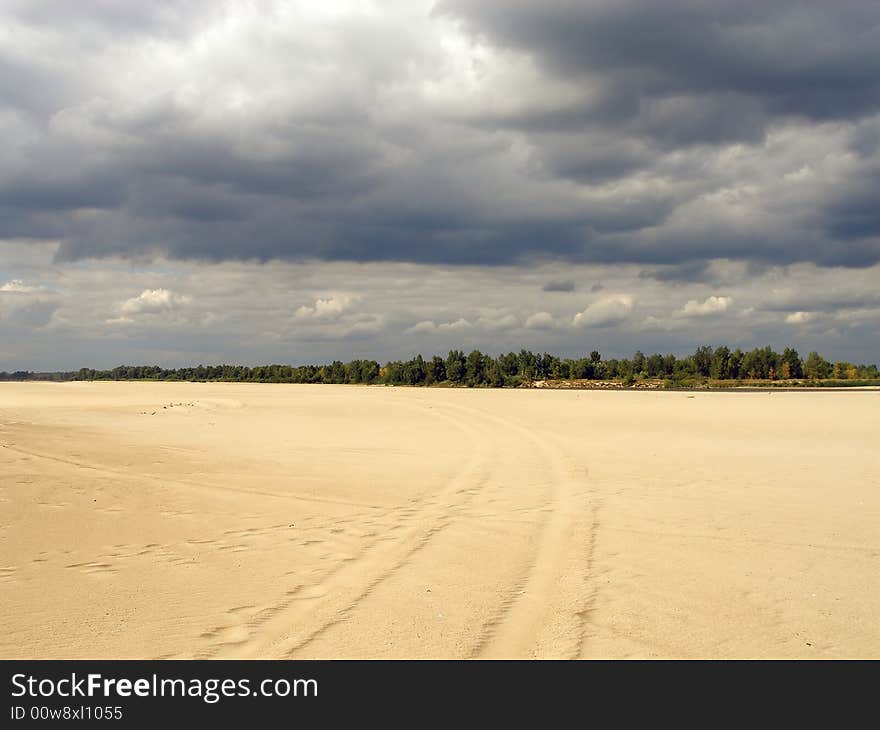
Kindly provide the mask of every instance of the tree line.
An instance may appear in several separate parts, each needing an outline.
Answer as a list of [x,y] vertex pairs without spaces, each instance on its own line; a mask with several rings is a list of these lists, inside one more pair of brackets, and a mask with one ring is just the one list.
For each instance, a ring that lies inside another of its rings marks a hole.
[[420,354],[409,360],[390,361],[382,365],[374,360],[334,361],[328,364],[295,366],[278,364],[249,367],[240,365],[199,365],[194,367],[172,368],[121,365],[109,370],[86,369],[62,372],[0,372],[0,381],[67,381],[122,380],[260,382],[286,383],[379,384],[423,386],[442,385],[480,387],[514,387],[540,380],[592,380],[617,381],[627,384],[646,379],[664,379],[676,386],[709,379],[719,381],[768,380],[836,380],[857,381],[879,379],[880,373],[876,365],[858,365],[843,361],[831,362],[815,351],[804,359],[791,347],[778,354],[769,346],[745,352],[738,348],[699,346],[692,355],[678,357],[672,354],[645,354],[638,350],[631,358],[604,359],[597,350],[582,358],[562,358],[547,353],[539,354],[523,349],[494,357],[475,350],[467,354],[460,350],[451,350],[445,358],[436,354],[428,360]]

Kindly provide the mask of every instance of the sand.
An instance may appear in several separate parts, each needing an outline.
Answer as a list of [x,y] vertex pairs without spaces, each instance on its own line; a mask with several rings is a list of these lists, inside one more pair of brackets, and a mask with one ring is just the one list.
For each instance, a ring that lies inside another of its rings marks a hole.
[[1,383],[0,393],[0,653],[2,658],[467,657],[880,657],[880,452],[877,437],[880,392],[733,393],[526,391],[236,384],[94,383]]

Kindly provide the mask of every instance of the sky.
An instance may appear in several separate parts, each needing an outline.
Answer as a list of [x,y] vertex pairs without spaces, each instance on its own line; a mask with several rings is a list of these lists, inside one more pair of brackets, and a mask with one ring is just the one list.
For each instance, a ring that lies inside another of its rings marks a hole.
[[0,17],[0,370],[111,367],[118,364],[302,363],[370,356],[379,360],[476,348],[493,354],[522,347],[574,357],[597,349],[607,356],[631,355],[634,350],[686,353],[702,344],[818,350],[833,359],[880,363],[880,4],[873,0],[540,0],[420,0],[292,2],[276,0],[3,0]]

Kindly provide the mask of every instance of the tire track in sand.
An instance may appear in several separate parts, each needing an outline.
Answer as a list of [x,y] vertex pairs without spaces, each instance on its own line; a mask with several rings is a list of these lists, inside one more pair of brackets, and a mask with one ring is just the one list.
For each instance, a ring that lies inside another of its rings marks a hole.
[[433,415],[445,420],[468,436],[472,447],[471,454],[460,471],[439,491],[415,508],[411,503],[397,510],[399,527],[394,534],[373,542],[358,555],[342,561],[315,584],[295,586],[280,603],[263,611],[261,617],[244,629],[245,638],[224,644],[215,655],[221,658],[256,658],[291,657],[336,624],[344,621],[375,588],[406,565],[409,560],[429,543],[432,537],[449,525],[474,496],[486,486],[492,462],[492,442],[479,430],[459,420],[434,410]]
[[567,657],[575,658],[581,655],[590,613],[595,597],[595,586],[589,583],[593,567],[593,550],[598,526],[598,501],[590,496],[584,485],[586,470],[577,468],[566,454],[547,438],[507,417],[501,417],[455,403],[454,408],[469,415],[485,418],[521,436],[535,447],[536,453],[546,466],[546,472],[552,486],[548,518],[535,524],[539,534],[538,543],[531,561],[521,579],[507,592],[495,616],[484,624],[481,638],[470,654],[475,658]]

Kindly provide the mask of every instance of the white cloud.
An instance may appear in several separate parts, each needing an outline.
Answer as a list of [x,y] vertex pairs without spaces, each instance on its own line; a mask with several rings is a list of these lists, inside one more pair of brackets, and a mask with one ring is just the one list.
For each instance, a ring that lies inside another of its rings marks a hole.
[[404,334],[428,334],[440,331],[454,331],[478,328],[488,331],[496,331],[514,328],[520,323],[513,314],[485,314],[473,321],[463,318],[437,325],[433,320],[423,320],[404,330]]
[[[193,300],[188,296],[179,294],[164,288],[157,289],[146,289],[139,296],[130,298],[121,305],[122,315],[153,314],[172,311],[188,304]],[[124,321],[126,317],[117,318]]]
[[135,322],[132,318],[124,316],[118,317],[105,319],[105,323],[110,325],[117,326],[132,324]]
[[670,332],[683,329],[688,326],[685,320],[673,317],[667,318],[658,317],[654,315],[649,315],[642,320],[639,326],[640,329],[648,331],[654,330]]
[[454,322],[450,322],[439,325],[438,330],[450,330],[454,331],[458,330],[471,329],[474,325],[464,318],[460,318]]
[[366,336],[376,334],[382,331],[385,325],[385,317],[378,315],[372,315],[357,321],[345,327],[336,335],[341,338],[348,337]]
[[436,326],[434,322],[430,320],[425,320],[419,322],[411,327],[410,327],[405,330],[405,334],[423,334],[430,333],[436,330]]
[[491,316],[482,316],[477,319],[476,325],[486,330],[492,330],[494,331],[515,328],[519,323],[516,317],[510,313],[505,315]]
[[13,293],[30,293],[38,290],[38,287],[35,287],[27,285],[22,281],[18,279],[14,279],[0,286],[0,292]]
[[348,295],[336,295],[326,299],[320,298],[316,300],[313,306],[302,305],[296,310],[294,315],[296,319],[315,320],[330,320],[339,318],[342,314],[346,312],[356,300],[356,298]]
[[584,310],[574,316],[572,323],[575,327],[603,327],[622,322],[632,310],[634,305],[634,298],[627,294],[621,294],[602,297],[591,304]]
[[361,301],[361,296],[352,294],[335,294],[316,299],[312,305],[300,305],[294,312],[293,323],[288,322],[285,329],[289,338],[305,337],[314,342],[321,341],[327,342],[347,338],[363,338],[380,332],[385,328],[386,317],[383,313],[368,311],[354,305]]
[[700,302],[697,300],[689,300],[682,308],[681,313],[685,316],[705,316],[720,313],[726,311],[729,307],[733,300],[731,297],[713,295]]
[[786,316],[785,321],[789,324],[804,324],[813,320],[815,315],[811,312],[801,311],[797,311]]
[[555,321],[552,315],[544,310],[533,314],[528,317],[525,323],[525,327],[531,329],[549,329],[555,327]]

